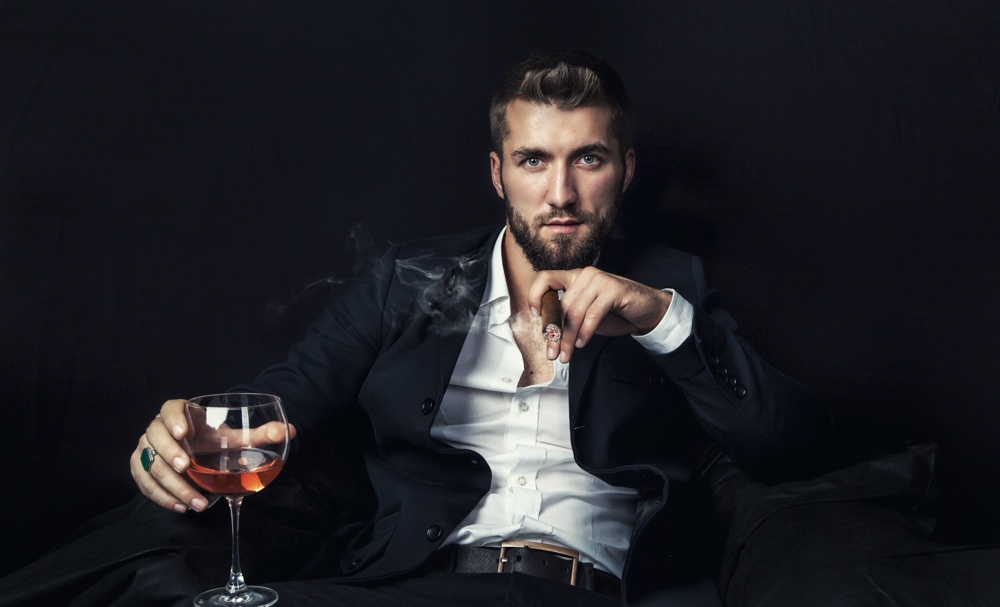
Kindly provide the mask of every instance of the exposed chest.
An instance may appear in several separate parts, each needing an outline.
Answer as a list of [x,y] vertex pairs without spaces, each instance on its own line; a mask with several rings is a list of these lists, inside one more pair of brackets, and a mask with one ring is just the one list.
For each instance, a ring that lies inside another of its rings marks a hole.
[[546,343],[542,334],[541,318],[535,317],[527,318],[520,316],[512,318],[509,322],[514,339],[521,354],[524,364],[524,370],[518,382],[519,387],[548,382],[553,378],[554,369],[553,362],[546,357]]

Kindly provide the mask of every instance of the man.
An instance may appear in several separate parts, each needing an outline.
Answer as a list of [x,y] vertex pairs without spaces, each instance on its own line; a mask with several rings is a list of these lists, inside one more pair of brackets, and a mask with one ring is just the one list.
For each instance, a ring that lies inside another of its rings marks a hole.
[[[506,206],[505,228],[394,246],[373,271],[328,309],[283,364],[271,367],[241,390],[275,393],[282,398],[296,427],[305,432],[322,421],[365,411],[372,436],[364,459],[379,505],[369,524],[341,531],[338,558],[326,564],[326,579],[283,587],[282,594],[302,600],[325,597],[338,604],[617,604],[683,600],[710,605],[719,602],[706,578],[688,575],[698,567],[683,537],[698,460],[712,438],[723,445],[737,463],[767,480],[794,476],[829,430],[824,417],[810,407],[804,388],[762,362],[736,332],[736,326],[706,285],[699,260],[675,251],[609,238],[622,197],[634,175],[635,153],[630,146],[630,102],[620,78],[603,61],[579,52],[547,52],[529,57],[508,74],[493,99],[491,169],[494,187]],[[208,502],[182,475],[190,462],[177,442],[186,433],[182,401],[167,401],[141,438],[129,464],[140,491],[165,509],[202,511]],[[544,342],[538,318],[545,292],[561,291],[562,340]],[[526,541],[532,546],[502,549],[504,543]],[[147,447],[156,451],[151,465],[141,457]]]

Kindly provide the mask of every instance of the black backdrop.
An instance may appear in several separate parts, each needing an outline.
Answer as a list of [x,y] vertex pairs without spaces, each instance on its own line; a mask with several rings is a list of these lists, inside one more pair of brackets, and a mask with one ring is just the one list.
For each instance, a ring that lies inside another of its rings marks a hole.
[[1000,432],[1000,312],[1000,6],[993,0],[887,2],[814,0],[659,2],[473,3],[219,0],[214,2],[0,2],[0,391],[6,472],[0,516],[5,547],[3,572],[32,558],[89,516],[123,502],[134,493],[126,462],[138,436],[163,399],[221,390],[277,360],[370,253],[393,241],[496,224],[502,216],[488,179],[487,96],[503,68],[536,47],[571,46],[594,50],[618,66],[634,97],[639,164],[621,230],[701,254],[726,303],[765,358],[809,385],[837,415],[853,448],[900,447],[908,440],[934,440],[942,445],[942,539],[962,543],[1000,541],[1000,458],[994,437]]

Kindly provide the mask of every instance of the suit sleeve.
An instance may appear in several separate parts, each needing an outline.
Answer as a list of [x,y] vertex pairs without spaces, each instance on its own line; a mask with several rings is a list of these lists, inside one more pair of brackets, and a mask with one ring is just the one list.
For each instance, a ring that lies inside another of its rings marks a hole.
[[285,402],[290,421],[306,431],[325,417],[347,410],[357,403],[358,394],[380,350],[383,339],[385,298],[394,275],[395,259],[398,253],[398,245],[388,251],[373,270],[355,284],[335,302],[327,306],[311,326],[305,337],[292,348],[286,361],[266,368],[253,382],[232,389],[276,394]]
[[816,404],[807,388],[764,362],[738,333],[737,323],[719,304],[717,292],[708,287],[700,258],[691,257],[692,289],[683,295],[693,304],[695,310],[691,335],[672,353],[653,356],[657,362],[683,391],[696,417],[709,434],[722,445],[739,465],[761,480],[775,482],[799,478],[815,473],[833,445],[833,425],[829,414]]

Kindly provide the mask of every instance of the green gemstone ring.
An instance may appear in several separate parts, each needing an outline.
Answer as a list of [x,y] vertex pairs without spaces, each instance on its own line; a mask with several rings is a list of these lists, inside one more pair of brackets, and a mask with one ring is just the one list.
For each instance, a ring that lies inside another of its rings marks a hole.
[[141,463],[144,470],[148,472],[152,465],[156,455],[156,451],[152,447],[147,447],[142,450],[140,458]]

